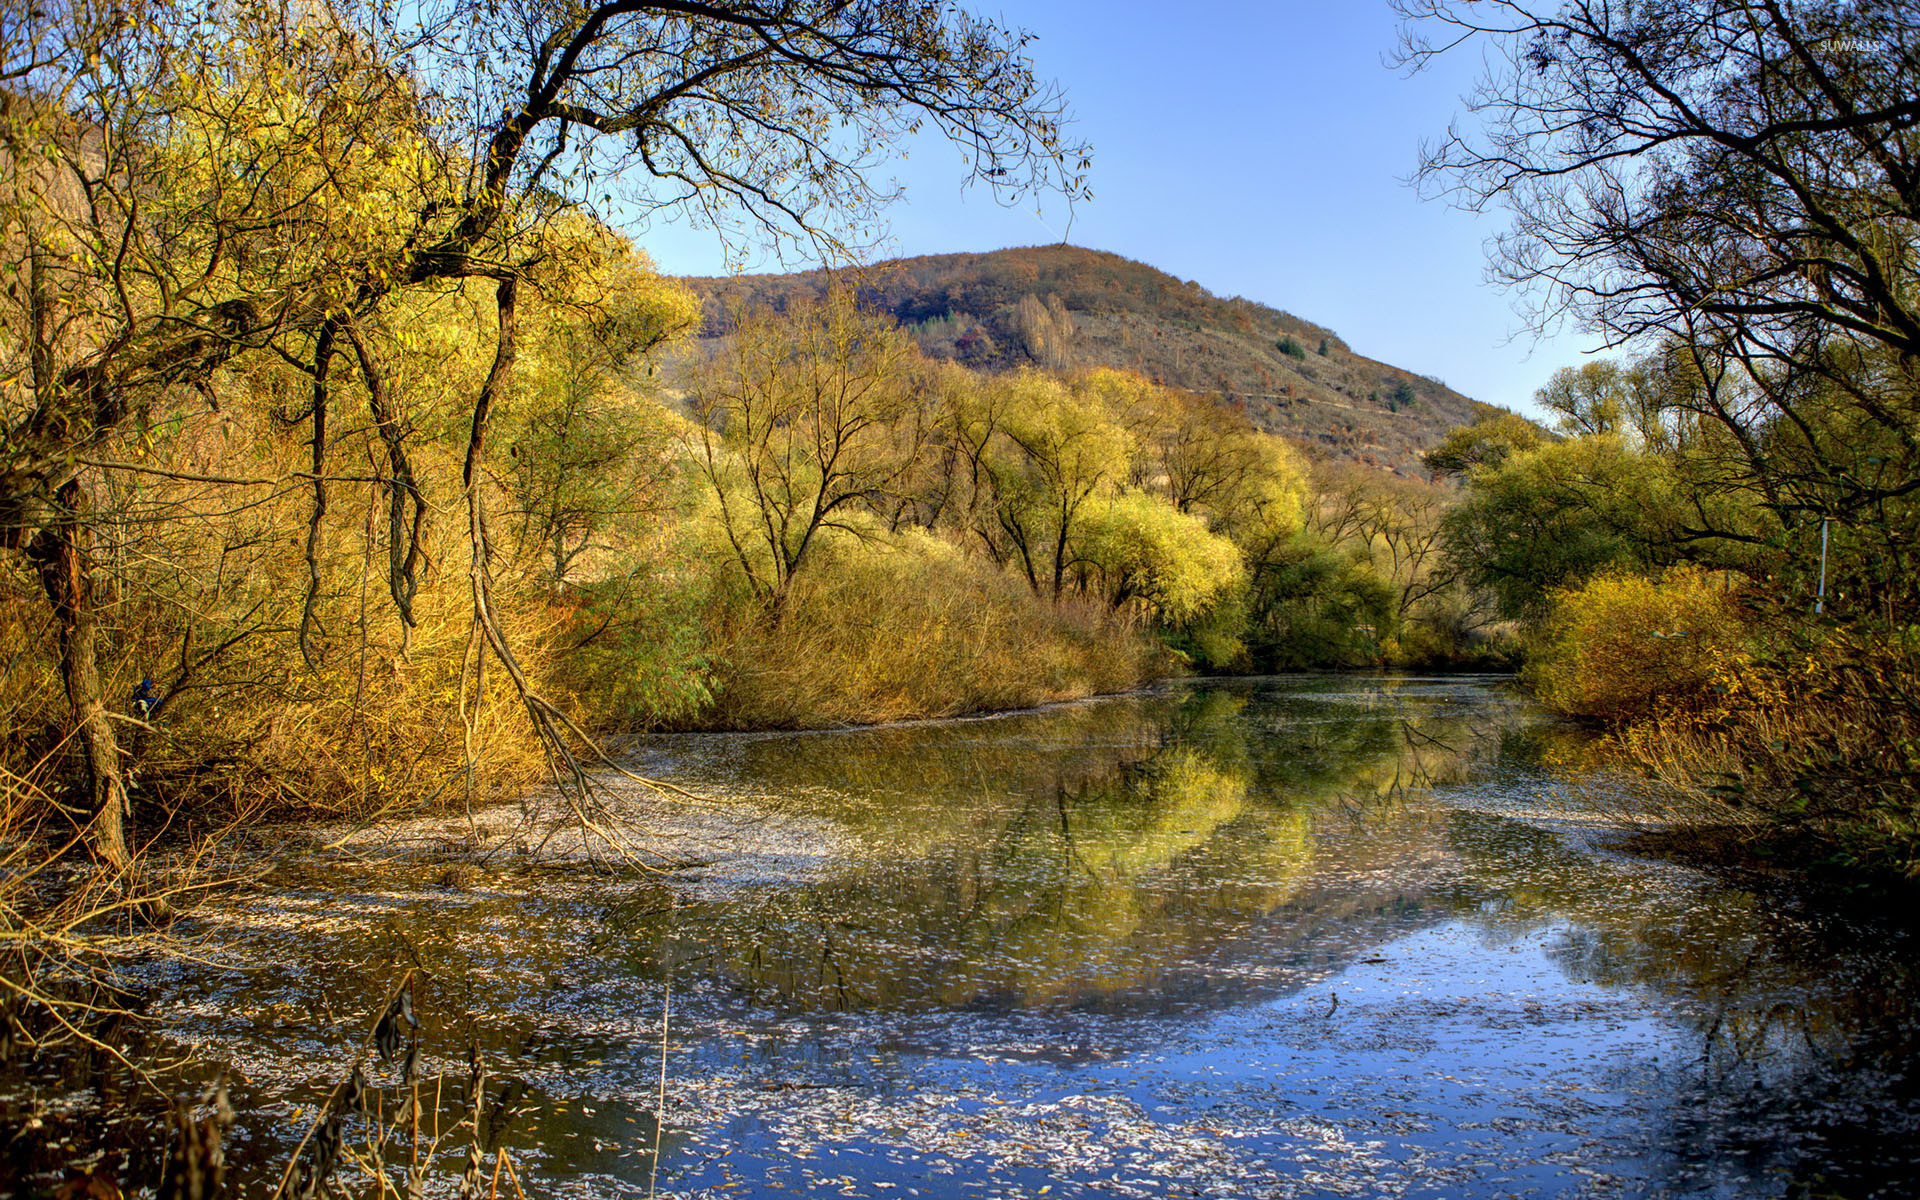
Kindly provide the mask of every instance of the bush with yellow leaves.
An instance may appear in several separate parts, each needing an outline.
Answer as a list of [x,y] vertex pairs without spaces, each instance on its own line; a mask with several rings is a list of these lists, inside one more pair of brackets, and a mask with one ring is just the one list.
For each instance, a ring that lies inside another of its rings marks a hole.
[[1525,674],[1540,700],[1557,712],[1619,724],[1652,718],[1711,721],[1724,715],[1741,689],[1742,668],[1749,662],[1748,630],[1737,598],[1722,575],[1682,566],[1655,578],[1619,571],[1604,573],[1579,586],[1554,592]]

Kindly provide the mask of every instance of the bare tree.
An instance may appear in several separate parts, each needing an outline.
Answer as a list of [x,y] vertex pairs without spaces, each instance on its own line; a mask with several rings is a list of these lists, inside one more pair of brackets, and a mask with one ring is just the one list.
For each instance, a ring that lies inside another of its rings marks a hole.
[[[1883,505],[1920,492],[1920,19],[1906,0],[1667,0],[1630,4],[1517,0],[1400,0],[1406,26],[1400,61],[1413,68],[1466,43],[1484,47],[1491,68],[1466,103],[1473,121],[1426,150],[1419,174],[1425,185],[1472,209],[1506,208],[1514,222],[1497,246],[1494,275],[1530,289],[1537,321],[1573,316],[1615,345],[1639,341],[1671,358],[1684,350],[1688,383],[1671,398],[1686,416],[1718,427],[1718,458],[1789,530],[1823,514],[1872,524]],[[1701,527],[1694,535],[1740,536],[1736,530]]]

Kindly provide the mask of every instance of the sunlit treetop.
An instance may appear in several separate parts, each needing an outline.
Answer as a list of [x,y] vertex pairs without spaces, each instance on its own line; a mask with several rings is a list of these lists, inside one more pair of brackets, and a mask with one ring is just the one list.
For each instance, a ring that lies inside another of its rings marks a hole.
[[936,130],[962,146],[972,178],[1007,198],[1036,188],[1083,195],[1087,151],[1066,134],[1063,98],[1031,68],[1024,34],[955,7],[887,1],[555,3],[155,0],[102,8],[51,5],[0,24],[0,138],[9,175],[0,197],[5,236],[45,251],[8,257],[44,268],[33,290],[80,314],[63,345],[43,347],[44,379],[7,399],[0,480],[0,524],[71,471],[65,460],[153,403],[178,401],[243,352],[305,357],[322,328],[350,326],[410,288],[476,276],[542,287],[556,246],[545,230],[568,211],[623,229],[671,208],[754,244],[843,258],[862,245],[894,191],[885,159],[908,136]]

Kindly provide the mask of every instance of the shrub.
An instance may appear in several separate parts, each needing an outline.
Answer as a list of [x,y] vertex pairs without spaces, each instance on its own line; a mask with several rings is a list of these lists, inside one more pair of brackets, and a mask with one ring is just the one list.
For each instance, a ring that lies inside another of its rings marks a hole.
[[1762,653],[1740,667],[1712,720],[1670,715],[1640,721],[1618,730],[1598,747],[1602,761],[1616,757],[1645,769],[1690,805],[1689,823],[1720,827],[1743,826],[1779,861],[1826,864],[1851,886],[1891,877],[1920,878],[1920,650],[1912,627],[1866,624],[1850,627],[1809,627],[1798,613],[1772,621]]
[[625,573],[573,590],[552,606],[554,674],[589,724],[605,729],[631,730],[683,723],[698,717],[712,704],[719,665],[711,655],[704,613],[713,602],[716,581],[710,572],[683,563],[642,561]]
[[1604,573],[1584,584],[1550,594],[1548,614],[1528,661],[1527,679],[1546,706],[1562,713],[1619,724],[1656,716],[1684,716],[1707,721],[1724,714],[1749,656],[1745,641],[1747,631],[1737,603],[1722,577],[1693,568],[1674,568],[1657,578],[1617,571]]

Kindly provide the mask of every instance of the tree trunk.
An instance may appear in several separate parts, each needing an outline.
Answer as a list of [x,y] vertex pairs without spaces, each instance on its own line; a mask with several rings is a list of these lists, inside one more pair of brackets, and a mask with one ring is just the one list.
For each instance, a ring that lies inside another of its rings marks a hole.
[[81,511],[82,494],[77,482],[67,482],[58,493],[64,516],[35,535],[29,549],[58,628],[61,672],[85,769],[91,819],[89,839],[98,858],[116,872],[124,872],[131,864],[124,825],[131,810],[120,766],[120,752],[102,697],[96,654],[96,631],[83,545],[86,529]]

